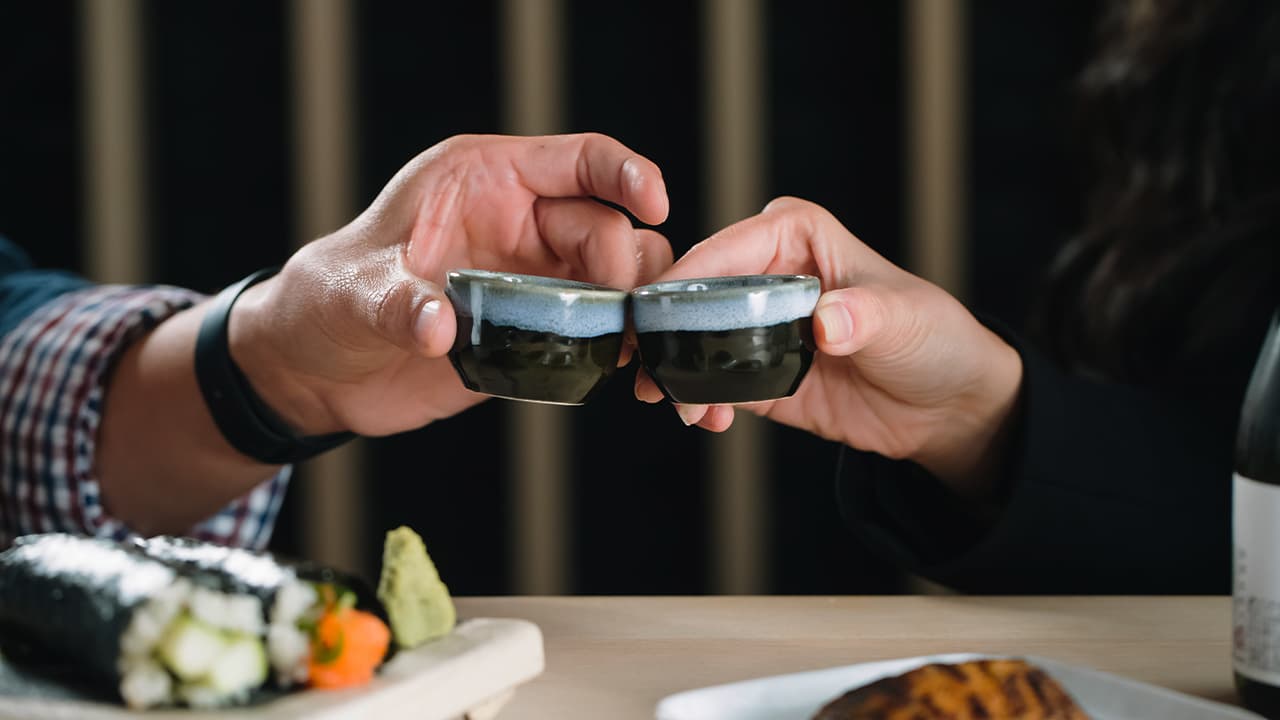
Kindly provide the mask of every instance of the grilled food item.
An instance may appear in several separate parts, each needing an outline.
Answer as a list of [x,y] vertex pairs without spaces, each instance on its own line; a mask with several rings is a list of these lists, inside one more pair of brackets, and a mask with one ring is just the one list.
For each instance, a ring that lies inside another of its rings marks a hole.
[[244,703],[267,682],[273,668],[282,688],[304,681],[313,686],[339,687],[366,682],[388,655],[390,638],[384,615],[359,609],[360,603],[378,603],[367,587],[359,599],[353,589],[357,584],[328,569],[286,565],[267,554],[225,548],[198,541],[164,538],[141,541],[118,541],[59,534],[26,535],[0,555],[0,647],[8,654],[49,657],[82,669],[87,679],[111,682],[129,707],[142,708],[173,704],[212,707]]
[[1089,720],[1087,716],[1060,685],[1042,670],[1021,660],[978,660],[955,664],[930,664],[898,676],[882,679],[851,691],[828,704],[815,715],[814,720],[929,720],[946,718],[950,720]]

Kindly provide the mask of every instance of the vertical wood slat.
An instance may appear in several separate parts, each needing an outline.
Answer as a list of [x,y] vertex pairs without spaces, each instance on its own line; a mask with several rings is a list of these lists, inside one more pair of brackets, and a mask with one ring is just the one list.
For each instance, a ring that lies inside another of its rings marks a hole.
[[[512,499],[509,523],[512,538],[513,588],[516,593],[541,595],[562,594],[570,590],[571,521],[569,488],[571,440],[565,408],[527,403],[509,403],[508,447],[512,449],[508,469],[509,486]],[[563,131],[565,110],[563,40],[563,0],[504,0],[502,6],[504,131],[522,135],[542,135]]]
[[908,242],[911,270],[962,298],[967,290],[966,253],[966,151],[967,123],[966,106],[967,82],[965,2],[961,0],[908,0],[906,13],[907,91],[908,148],[907,167]]
[[[760,211],[764,201],[764,116],[765,110],[763,12],[761,0],[707,0],[704,22],[707,111],[704,134],[706,176],[704,181],[710,203],[706,222],[711,231]],[[765,480],[769,459],[765,421],[748,412],[739,410],[732,429],[711,439],[713,591],[721,593],[746,594],[762,592],[769,573],[766,541]]]
[[[356,212],[354,99],[353,82],[354,46],[350,0],[293,0],[290,5],[291,23],[294,152],[293,183],[298,246],[334,231],[350,220]],[[361,563],[366,512],[360,481],[364,452],[363,442],[357,441],[307,462],[300,472],[304,484],[304,548],[309,558],[344,568],[358,569]]]
[[[911,270],[962,299],[967,291],[967,221],[966,204],[967,120],[966,3],[962,0],[909,0],[906,11],[905,37],[907,84],[907,203],[908,253]],[[906,578],[907,592],[934,595],[951,593],[950,589],[917,576]]]
[[148,279],[150,266],[146,230],[146,216],[143,59],[142,42],[143,37],[141,0],[81,0],[80,5],[85,180],[86,226],[85,259],[86,275],[99,282],[138,283]]

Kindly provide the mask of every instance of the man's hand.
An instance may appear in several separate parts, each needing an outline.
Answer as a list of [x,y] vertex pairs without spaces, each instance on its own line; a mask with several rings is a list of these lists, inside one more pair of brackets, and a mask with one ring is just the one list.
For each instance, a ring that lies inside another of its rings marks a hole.
[[262,397],[302,434],[347,430],[374,436],[404,431],[458,413],[484,398],[463,388],[445,355],[454,341],[455,317],[442,288],[448,269],[476,268],[578,279],[627,290],[650,280],[671,265],[671,246],[658,232],[634,228],[626,216],[592,198],[616,202],[647,224],[662,223],[669,212],[663,176],[655,164],[606,136],[586,134],[544,137],[460,136],[447,140],[416,157],[393,178],[369,208],[347,226],[304,247],[291,258],[280,275],[247,291],[235,307],[231,327],[232,353]]

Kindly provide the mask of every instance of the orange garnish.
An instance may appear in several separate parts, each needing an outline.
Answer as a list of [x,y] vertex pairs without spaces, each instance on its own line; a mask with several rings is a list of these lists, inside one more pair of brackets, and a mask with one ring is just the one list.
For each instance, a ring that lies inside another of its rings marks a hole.
[[320,688],[339,688],[356,686],[369,682],[385,656],[390,642],[390,630],[376,615],[351,608],[340,607],[324,613],[316,625],[309,667],[309,686]]

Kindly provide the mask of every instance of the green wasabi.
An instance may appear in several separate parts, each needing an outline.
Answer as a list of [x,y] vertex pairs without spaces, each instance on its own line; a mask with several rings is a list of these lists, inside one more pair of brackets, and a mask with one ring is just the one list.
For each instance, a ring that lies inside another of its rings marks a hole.
[[442,582],[421,538],[410,528],[402,526],[387,533],[385,542],[381,576],[377,592],[378,597],[386,607],[394,640],[399,648],[409,649],[449,633],[456,624],[456,612],[446,585]]

